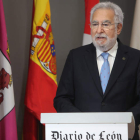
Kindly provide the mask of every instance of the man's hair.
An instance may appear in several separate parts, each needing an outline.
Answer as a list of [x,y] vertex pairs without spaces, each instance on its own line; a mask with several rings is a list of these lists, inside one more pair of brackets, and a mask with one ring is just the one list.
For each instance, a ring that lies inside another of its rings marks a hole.
[[91,9],[90,20],[90,22],[92,22],[92,18],[94,13],[97,9],[109,9],[113,10],[115,14],[114,18],[114,22],[119,23],[121,23],[123,25],[124,14],[123,13],[120,7],[117,5],[111,2],[101,2],[97,4]]

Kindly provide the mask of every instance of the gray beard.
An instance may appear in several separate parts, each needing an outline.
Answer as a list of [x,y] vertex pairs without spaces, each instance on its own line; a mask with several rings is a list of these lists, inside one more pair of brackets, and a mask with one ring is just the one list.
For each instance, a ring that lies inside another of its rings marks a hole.
[[[107,36],[106,35],[107,41],[104,45],[100,44],[102,43],[98,41],[98,44],[95,39],[96,39],[96,34],[93,39],[92,37],[92,41],[95,47],[104,52],[106,52],[112,48],[115,44],[117,39],[117,35],[116,33],[114,38],[110,38]],[[97,34],[97,36],[98,36],[98,35]]]

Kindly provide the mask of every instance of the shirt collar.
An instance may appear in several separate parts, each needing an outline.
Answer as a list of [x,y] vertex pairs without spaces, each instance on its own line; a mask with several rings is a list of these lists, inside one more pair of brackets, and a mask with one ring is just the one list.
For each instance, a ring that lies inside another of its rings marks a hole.
[[[115,47],[111,47],[113,48],[108,51],[108,52],[111,56],[115,57],[116,55],[116,54],[118,47],[118,41],[116,39],[116,42],[114,46]],[[96,47],[96,52],[97,58],[104,52],[102,51],[97,48]]]

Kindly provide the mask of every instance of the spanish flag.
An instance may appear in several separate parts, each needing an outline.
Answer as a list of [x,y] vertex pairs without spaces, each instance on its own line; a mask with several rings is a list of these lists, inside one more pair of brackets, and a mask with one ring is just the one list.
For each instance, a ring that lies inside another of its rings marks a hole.
[[49,0],[34,0],[33,9],[33,19],[32,30],[31,45],[30,52],[29,67],[27,84],[26,88],[25,103],[25,114],[24,118],[23,135],[23,139],[26,140],[37,140],[38,138],[37,133],[38,135],[38,129],[37,121],[40,120],[40,114],[43,113],[52,113],[56,112],[53,106],[53,100],[56,94],[57,87],[56,62],[56,57],[55,48],[52,31],[51,26],[51,17]]
[[89,26],[90,22],[90,12],[93,7],[98,3],[99,3],[99,0],[85,0],[85,26],[83,38],[83,45],[86,45],[91,43],[92,41],[90,33],[91,34],[90,28],[90,24]]

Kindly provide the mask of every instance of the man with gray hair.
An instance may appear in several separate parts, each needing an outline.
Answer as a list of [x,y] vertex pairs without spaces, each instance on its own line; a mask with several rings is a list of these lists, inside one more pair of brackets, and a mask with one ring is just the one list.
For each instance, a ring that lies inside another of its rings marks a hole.
[[122,44],[117,37],[121,32],[123,25],[123,13],[120,7],[114,3],[108,2],[103,2],[94,6],[91,12],[90,22],[91,31],[91,35],[93,43],[71,50],[66,61],[62,75],[59,84],[56,96],[54,100],[54,106],[58,112],[133,112],[134,118],[135,118],[136,128],[135,134],[133,139],[138,140],[138,124],[140,124],[140,51],[134,49]]

